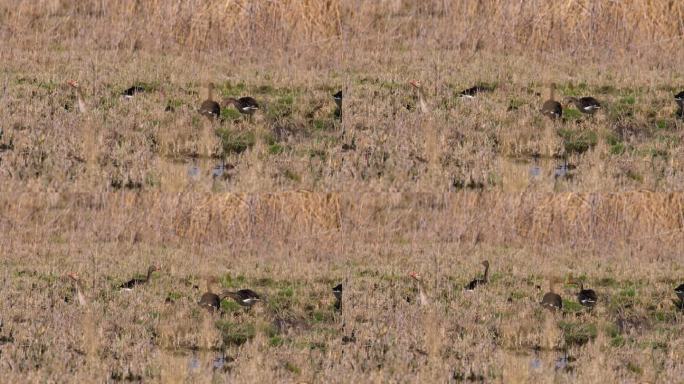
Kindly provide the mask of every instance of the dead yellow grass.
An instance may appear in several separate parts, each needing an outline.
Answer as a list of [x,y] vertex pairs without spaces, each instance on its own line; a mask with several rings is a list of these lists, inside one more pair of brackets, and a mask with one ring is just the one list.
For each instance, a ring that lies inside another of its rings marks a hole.
[[[627,51],[641,53],[655,47],[662,51],[680,48],[684,29],[684,6],[679,2],[637,0],[621,1],[562,0],[515,3],[500,0],[472,1],[462,0],[413,2],[404,0],[382,1],[343,1],[335,0],[313,1],[244,1],[240,0],[105,2],[90,0],[76,3],[56,0],[25,1],[11,0],[3,3],[0,21],[6,34],[27,42],[38,37],[54,44],[69,44],[75,40],[100,47],[131,49],[165,49],[172,47],[207,50],[226,49],[245,52],[257,47],[272,45],[298,46],[302,44],[329,45],[331,39],[345,41],[365,41],[374,44],[384,39],[429,38],[443,46],[480,49],[484,47],[536,49],[540,51],[588,51],[607,48],[613,56]],[[431,25],[426,35],[425,25]]]

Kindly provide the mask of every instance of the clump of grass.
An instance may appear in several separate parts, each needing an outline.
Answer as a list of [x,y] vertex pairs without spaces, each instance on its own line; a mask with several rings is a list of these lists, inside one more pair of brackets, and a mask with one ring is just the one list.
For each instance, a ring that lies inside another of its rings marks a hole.
[[227,320],[221,320],[217,322],[216,326],[221,333],[225,345],[241,345],[251,339],[255,336],[255,329],[254,324],[248,323],[237,323]]
[[598,136],[596,132],[592,130],[559,129],[558,133],[564,140],[565,151],[569,154],[581,154],[594,147],[598,141]]
[[256,136],[254,131],[242,131],[226,128],[219,128],[216,132],[220,139],[224,153],[227,155],[234,154],[239,154],[254,146],[256,141]]
[[561,321],[558,325],[563,332],[565,342],[568,346],[583,345],[592,340],[597,336],[597,328],[595,324],[591,323],[587,324],[583,323],[578,323],[570,321]]

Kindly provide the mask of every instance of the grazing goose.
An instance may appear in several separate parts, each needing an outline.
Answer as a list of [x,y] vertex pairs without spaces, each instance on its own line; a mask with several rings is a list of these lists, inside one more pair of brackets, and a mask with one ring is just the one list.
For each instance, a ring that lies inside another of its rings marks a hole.
[[580,282],[580,290],[577,295],[578,300],[580,304],[586,307],[594,307],[598,300],[596,292],[592,289],[584,289],[583,282]]
[[482,262],[482,264],[485,268],[484,274],[482,279],[478,278],[476,278],[466,285],[465,288],[468,291],[474,291],[475,288],[488,282],[489,266],[489,262],[486,260]]
[[261,301],[261,297],[255,292],[249,289],[242,289],[234,292],[226,290],[221,296],[221,298],[229,297],[235,301],[242,306],[248,307],[252,306],[258,302]]
[[332,292],[335,298],[335,308],[338,312],[339,311],[341,310],[342,302],[342,294],[343,290],[342,283],[339,284],[332,288]]
[[459,97],[472,99],[472,98],[476,97],[476,95],[480,93],[491,92],[493,91],[493,87],[488,86],[484,85],[477,85],[472,87],[471,87],[462,91],[459,93]]
[[206,278],[207,292],[202,295],[198,304],[202,307],[210,311],[214,311],[220,309],[220,297],[216,294],[212,292],[212,286],[217,283],[216,277],[213,276]]
[[562,106],[559,102],[554,99],[555,89],[555,85],[553,82],[549,87],[549,99],[544,102],[542,106],[541,113],[546,116],[555,119],[562,117]]
[[152,273],[159,270],[159,267],[153,265],[148,268],[146,277],[142,278],[134,278],[120,285],[119,289],[126,291],[130,291],[136,287],[136,286],[145,284],[150,280]]
[[336,93],[332,95],[333,98],[336,104],[335,116],[339,118],[342,116],[342,107],[343,97],[342,90],[341,90]]
[[85,101],[85,97],[83,93],[82,89],[77,81],[73,80],[70,80],[66,82],[70,86],[74,89],[75,89],[77,95],[78,105],[80,113],[86,113],[87,109]]
[[674,290],[676,294],[684,306],[684,283],[682,284],[681,284]]
[[684,91],[682,91],[675,95],[675,100],[679,107],[679,113],[680,117],[684,118]]
[[558,280],[557,278],[552,278],[549,282],[550,288],[549,292],[545,293],[542,300],[540,304],[545,308],[552,310],[562,309],[562,299],[560,295],[554,292],[555,285],[557,284]]
[[583,97],[579,98],[573,97],[567,97],[566,102],[575,104],[578,109],[583,113],[592,115],[601,108],[601,104],[593,97]]
[[235,99],[237,98],[232,98],[232,97],[224,99],[223,104],[225,106],[233,105],[240,113],[247,115],[252,115],[261,108],[258,103],[254,98],[248,96]]
[[70,274],[66,275],[74,281],[77,298],[80,306],[84,306],[87,305],[87,301],[84,294],[83,295],[82,284],[80,278],[76,273],[68,273]]
[[675,100],[681,107],[684,103],[684,91],[682,91],[675,95]]
[[429,301],[424,289],[424,283],[421,276],[416,272],[412,272],[408,275],[414,279],[417,283],[419,291],[419,304],[422,306],[428,305]]
[[207,86],[207,99],[204,101],[202,103],[199,110],[199,113],[207,117],[212,119],[220,117],[220,106],[217,102],[213,100],[213,94],[214,84],[210,82]]
[[122,92],[122,96],[126,99],[132,99],[137,93],[141,93],[145,92],[145,88],[141,86],[135,85],[127,89]]
[[422,84],[417,80],[412,80],[408,83],[411,85],[416,89],[418,93],[419,103],[420,109],[422,113],[428,113],[429,109],[427,103],[425,99],[424,91],[422,87]]

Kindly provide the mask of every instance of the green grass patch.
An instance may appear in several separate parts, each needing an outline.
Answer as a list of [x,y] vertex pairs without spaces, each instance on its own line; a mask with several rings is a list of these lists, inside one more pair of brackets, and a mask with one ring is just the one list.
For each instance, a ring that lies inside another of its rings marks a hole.
[[220,116],[221,120],[228,121],[234,121],[238,120],[242,118],[242,114],[237,110],[233,108],[223,108],[222,107]]
[[277,335],[275,336],[270,337],[268,343],[270,347],[279,347],[285,344],[285,339]]
[[235,323],[225,320],[219,320],[216,325],[220,332],[223,338],[224,344],[229,345],[241,345],[254,337],[255,333],[255,328],[253,324],[248,323],[244,324],[240,323]]
[[297,375],[301,374],[301,369],[293,363],[289,362],[286,362],[285,365],[285,369],[290,372]]
[[627,368],[629,371],[638,375],[642,375],[643,373],[643,369],[637,365],[638,364],[632,362],[628,362],[627,364]]
[[592,323],[587,324],[585,323],[575,323],[567,321],[562,321],[558,324],[564,334],[566,344],[570,346],[575,345],[583,345],[596,337],[597,333],[596,325]]
[[301,176],[296,173],[295,172],[288,169],[285,169],[282,173],[283,176],[288,179],[292,181],[297,183],[301,182]]
[[563,300],[563,311],[564,313],[573,314],[581,312],[584,310],[584,307],[579,303],[575,301],[569,300]]
[[220,304],[221,310],[225,313],[233,313],[238,312],[242,310],[242,307],[236,302],[231,299],[223,299]]
[[596,132],[592,130],[583,130],[561,129],[557,132],[564,141],[565,149],[567,153],[576,153],[580,154],[585,152],[596,145],[598,141],[598,136]]
[[175,302],[178,300],[182,297],[182,294],[178,292],[174,292],[172,291],[167,294],[166,300],[171,302]]
[[253,147],[256,141],[256,137],[253,131],[240,131],[224,128],[219,128],[216,132],[220,139],[222,144],[223,150],[226,155],[235,153],[238,154],[243,152],[249,148]]
[[274,144],[270,144],[268,148],[268,153],[272,155],[278,155],[283,153],[284,151],[285,153],[285,146],[282,145],[277,143],[272,143]]
[[582,117],[583,115],[579,110],[572,108],[567,108],[563,110],[563,114],[562,119],[567,122],[575,121],[579,121]]
[[334,317],[333,312],[328,310],[322,311],[324,310],[315,310],[310,313],[310,317],[313,322],[316,323],[325,323],[333,321]]

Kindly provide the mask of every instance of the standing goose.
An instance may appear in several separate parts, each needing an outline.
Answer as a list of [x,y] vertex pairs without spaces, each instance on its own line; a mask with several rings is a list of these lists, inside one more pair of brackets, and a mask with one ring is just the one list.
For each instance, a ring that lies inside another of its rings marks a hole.
[[583,282],[580,282],[580,290],[577,295],[577,298],[580,304],[586,307],[594,307],[598,300],[596,292],[592,289],[584,289]]
[[541,111],[542,114],[551,118],[554,119],[562,117],[562,106],[559,102],[554,99],[555,93],[555,83],[552,83],[549,87],[549,99],[544,102]]
[[566,100],[567,102],[575,104],[578,109],[583,113],[592,115],[601,108],[601,104],[595,98],[591,97],[583,97],[579,98],[573,97],[567,97]]
[[83,93],[82,89],[77,81],[73,80],[66,81],[68,82],[66,83],[70,86],[76,91],[78,104],[79,109],[80,113],[86,113],[87,109],[85,101],[85,97]]
[[480,93],[491,92],[495,89],[492,87],[485,85],[477,85],[472,87],[471,87],[464,90],[459,93],[459,97],[464,98],[473,99],[476,95]]
[[126,291],[130,291],[136,287],[136,286],[145,284],[150,280],[152,273],[159,270],[159,267],[153,265],[148,268],[146,277],[142,278],[134,278],[120,285],[119,289]]
[[598,300],[597,295],[595,291],[591,289],[584,289],[583,281],[579,280],[579,281],[574,278],[571,272],[566,283],[571,284],[581,287],[577,295],[578,302],[582,305],[586,307],[594,307]]
[[681,284],[674,290],[676,294],[680,300],[682,304],[683,307],[684,305],[684,283],[682,284]]
[[549,282],[550,288],[549,292],[545,293],[542,300],[540,304],[545,308],[552,310],[557,310],[562,309],[562,299],[560,295],[554,292],[555,285],[560,281],[556,278],[552,278]]
[[334,306],[337,311],[341,311],[342,303],[342,296],[343,290],[342,283],[339,284],[332,288],[332,292],[335,298],[335,302]]
[[249,289],[242,289],[234,292],[226,290],[221,296],[221,298],[228,297],[232,299],[242,306],[251,307],[258,302],[262,300],[260,296],[255,292]]
[[341,90],[336,93],[332,95],[333,98],[336,104],[335,116],[339,118],[341,118],[342,114],[342,107],[343,97],[342,90]]
[[418,93],[419,103],[420,109],[422,113],[428,113],[429,109],[427,103],[425,99],[424,91],[422,87],[422,84],[417,80],[412,80],[408,83],[411,85],[416,89]]
[[684,91],[682,91],[675,95],[675,100],[679,107],[679,115],[684,118]]
[[207,117],[212,119],[220,117],[220,106],[217,102],[213,100],[213,94],[214,84],[210,82],[207,86],[207,100],[203,101],[199,109],[199,113]]
[[235,99],[237,98],[232,98],[232,97],[224,99],[223,104],[225,106],[233,105],[240,113],[251,116],[258,110],[260,109],[258,102],[253,98],[248,96]]
[[78,301],[80,306],[84,306],[87,305],[87,301],[84,294],[83,295],[82,284],[80,278],[77,274],[72,272],[67,275],[70,279],[71,278],[75,285],[75,288]]
[[428,305],[429,301],[424,289],[424,283],[421,276],[416,272],[412,272],[408,275],[414,279],[417,283],[419,291],[419,304],[422,306]]
[[212,292],[212,286],[217,283],[216,277],[212,276],[206,279],[207,292],[202,295],[198,303],[200,307],[204,308],[210,311],[214,311],[220,309],[220,297],[216,294]]
[[474,291],[474,289],[478,286],[486,284],[488,282],[489,266],[489,262],[486,260],[482,262],[482,264],[485,268],[484,274],[482,279],[478,278],[476,278],[464,287],[468,291]]

